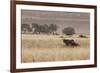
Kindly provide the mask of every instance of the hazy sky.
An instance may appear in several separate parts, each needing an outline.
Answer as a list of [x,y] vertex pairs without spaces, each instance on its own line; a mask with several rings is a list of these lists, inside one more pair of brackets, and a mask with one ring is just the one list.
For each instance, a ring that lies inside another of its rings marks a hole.
[[57,32],[59,33],[63,32],[61,30],[66,27],[73,27],[75,30],[77,34],[89,34],[90,30],[90,14],[88,13],[72,12],[63,12],[49,11],[44,11],[30,10],[21,10],[21,18],[22,24],[27,23],[28,24],[37,23],[41,25],[45,24],[49,24],[47,25],[51,24],[55,24],[59,27],[58,28]]

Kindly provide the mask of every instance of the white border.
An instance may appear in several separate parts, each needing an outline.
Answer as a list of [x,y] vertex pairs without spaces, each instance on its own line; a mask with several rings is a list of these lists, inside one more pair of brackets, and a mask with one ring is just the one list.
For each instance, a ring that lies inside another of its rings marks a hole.
[[[76,8],[62,7],[57,7],[43,6],[28,5],[16,5],[16,30],[17,28],[16,33],[16,67],[17,69],[24,68],[32,68],[47,67],[62,66],[68,66],[79,65],[94,64],[94,9],[90,9],[80,8]],[[56,62],[47,62],[33,63],[21,63],[21,9],[34,10],[42,10],[55,11],[59,11],[74,12],[84,12],[88,13],[86,12],[90,13],[90,41],[91,39],[90,43],[91,47],[90,45],[90,60],[86,60],[76,61],[70,61]]]

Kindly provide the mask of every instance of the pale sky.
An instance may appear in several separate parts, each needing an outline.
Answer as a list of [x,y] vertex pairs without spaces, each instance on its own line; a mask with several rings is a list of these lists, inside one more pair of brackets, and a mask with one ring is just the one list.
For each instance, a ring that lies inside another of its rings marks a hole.
[[66,27],[73,27],[75,30],[77,34],[89,34],[90,32],[90,13],[86,13],[74,12],[63,12],[49,11],[44,11],[30,10],[21,10],[21,19],[23,25],[25,23],[28,24],[36,23],[41,25],[45,24],[49,24],[47,25],[51,24],[55,24],[59,27],[58,28],[57,32],[59,33],[62,33],[62,29]]

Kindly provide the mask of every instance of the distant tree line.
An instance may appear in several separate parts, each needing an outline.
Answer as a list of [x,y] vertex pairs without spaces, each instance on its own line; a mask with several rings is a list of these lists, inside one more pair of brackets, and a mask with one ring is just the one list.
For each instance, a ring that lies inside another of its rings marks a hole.
[[[28,32],[35,34],[53,34],[58,35],[58,33],[56,32],[58,28],[59,27],[55,24],[51,24],[47,25],[47,24],[40,25],[36,23],[31,23],[33,24],[22,24],[21,27],[21,32],[24,33],[30,33]],[[75,34],[75,29],[72,27],[66,27],[62,30],[62,34],[63,33],[66,35],[71,35]]]
[[57,31],[57,27],[58,28],[56,24],[54,24],[46,25],[48,24],[40,25],[36,23],[32,23],[31,25],[27,24],[23,24],[21,25],[21,29],[22,33],[27,33],[32,32],[34,34],[55,34],[55,31]]

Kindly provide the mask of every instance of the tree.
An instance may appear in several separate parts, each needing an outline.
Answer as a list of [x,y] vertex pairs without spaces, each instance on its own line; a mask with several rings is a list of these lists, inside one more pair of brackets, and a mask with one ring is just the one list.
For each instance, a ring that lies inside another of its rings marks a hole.
[[53,33],[54,35],[54,33],[57,29],[57,25],[53,24],[50,24],[49,27],[50,33]]
[[42,25],[39,25],[38,28],[38,32],[48,34],[49,32],[49,26],[46,24]]
[[46,24],[44,24],[43,27],[44,31],[43,32],[48,34],[50,31],[49,30],[49,26]]
[[40,33],[38,34],[43,33],[48,34],[49,33],[53,33],[54,35],[54,33],[57,29],[57,25],[53,24],[47,25],[48,24],[40,25],[36,23],[32,23],[32,31],[34,28],[34,33]]
[[71,35],[75,34],[75,29],[72,27],[68,27],[64,28],[62,32],[67,35]]
[[39,25],[37,29],[39,33],[40,35],[40,33],[44,33],[45,31],[44,26],[43,25]]
[[22,23],[21,28],[22,33],[31,32],[32,30],[29,25],[30,24],[23,24]]
[[[38,29],[39,25],[36,23],[32,23],[32,32],[35,33],[39,33]],[[34,28],[34,32],[33,30]]]
[[34,33],[40,33],[38,34],[43,33],[47,33],[48,27],[48,25],[47,24],[41,25],[40,25],[36,23],[32,23],[32,29],[34,29]]
[[32,23],[32,28],[37,28],[38,26],[38,24],[36,23]]

